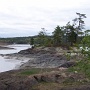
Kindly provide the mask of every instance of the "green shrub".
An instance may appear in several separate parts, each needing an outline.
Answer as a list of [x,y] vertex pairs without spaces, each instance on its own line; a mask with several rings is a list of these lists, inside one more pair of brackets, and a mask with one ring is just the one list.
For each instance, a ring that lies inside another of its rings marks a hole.
[[69,71],[75,72],[76,71],[79,73],[83,73],[84,74],[90,78],[90,60],[88,59],[84,60],[82,60],[78,62],[76,66],[69,68]]

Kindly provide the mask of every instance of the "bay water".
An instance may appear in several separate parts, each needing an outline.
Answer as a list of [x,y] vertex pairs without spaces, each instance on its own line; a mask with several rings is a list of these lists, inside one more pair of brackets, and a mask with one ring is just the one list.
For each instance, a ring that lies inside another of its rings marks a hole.
[[[3,72],[8,71],[14,69],[16,69],[20,64],[21,66],[21,63],[27,62],[25,61],[18,60],[14,59],[6,59],[1,55],[0,56],[0,72]],[[12,44],[14,45],[9,45],[5,47],[15,48],[13,49],[2,49],[0,50],[0,54],[9,54],[17,53],[21,50],[22,50],[32,47],[28,44]]]

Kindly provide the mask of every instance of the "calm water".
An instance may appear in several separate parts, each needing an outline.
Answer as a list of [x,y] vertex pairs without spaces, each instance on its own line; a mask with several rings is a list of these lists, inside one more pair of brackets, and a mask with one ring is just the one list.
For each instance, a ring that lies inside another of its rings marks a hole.
[[[5,59],[4,57],[0,56],[0,72],[2,72],[14,69],[20,65],[22,63],[27,61],[14,60],[13,58],[13,60],[11,59]],[[16,44],[14,45],[8,45],[10,46],[7,46],[15,49],[2,50],[0,50],[0,54],[10,54],[20,52],[18,51],[23,50],[31,47],[30,46],[29,44],[24,45],[26,44]]]

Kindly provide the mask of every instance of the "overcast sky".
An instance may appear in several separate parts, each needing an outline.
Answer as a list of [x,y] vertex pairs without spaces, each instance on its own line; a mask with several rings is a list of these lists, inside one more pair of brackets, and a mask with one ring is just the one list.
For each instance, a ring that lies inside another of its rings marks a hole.
[[90,0],[0,0],[0,37],[11,37],[22,36],[26,36],[37,35],[41,28],[45,28],[48,32],[49,33],[53,32],[55,27],[58,25],[63,26],[69,21],[72,21],[76,16],[77,18],[76,12],[83,13],[81,14],[86,14],[87,18],[85,19],[86,29],[89,29],[90,27],[90,21],[89,23],[90,17]]

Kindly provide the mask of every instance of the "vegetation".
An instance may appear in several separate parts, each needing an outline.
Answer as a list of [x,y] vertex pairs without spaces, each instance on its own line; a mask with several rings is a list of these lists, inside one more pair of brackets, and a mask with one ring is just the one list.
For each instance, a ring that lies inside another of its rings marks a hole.
[[74,42],[75,44],[77,41],[77,34],[75,30],[76,30],[74,27],[74,25],[71,25],[70,22],[68,22],[65,27],[66,42],[68,42],[66,43],[70,42],[70,44],[72,47]]
[[57,26],[54,31],[53,34],[53,44],[56,46],[60,46],[62,41],[63,35],[62,27]]
[[34,38],[32,36],[30,40],[30,45],[34,45]]
[[[54,68],[30,68],[32,69],[22,71],[18,74],[21,75],[26,75],[24,76],[29,75],[38,74],[48,72],[50,72],[54,70]],[[55,70],[56,70],[56,69],[55,68]]]
[[76,45],[79,41],[79,45],[84,36],[84,32],[81,31],[84,29],[84,24],[85,24],[83,19],[86,18],[85,14],[75,13],[79,16],[78,17],[74,19],[72,25],[69,21],[65,26],[59,27],[61,26],[56,26],[56,27],[54,31],[53,33],[52,31],[52,36],[50,37],[48,36],[46,31],[45,28],[42,28],[42,32],[41,30],[38,34],[38,36],[36,40],[39,42],[35,44],[39,44],[41,46],[61,46],[65,45],[68,46],[66,45],[73,46],[75,43]]
[[14,44],[14,43],[17,44],[29,44],[30,42],[31,37],[16,37],[14,38],[0,38],[0,43],[1,43]]
[[35,45],[44,46],[52,46],[52,40],[51,36],[48,36],[46,31],[45,28],[41,28],[43,29],[40,31],[35,39],[35,44],[34,42]]
[[45,29],[43,27],[42,32],[41,30],[38,34],[38,36],[37,40],[40,42],[37,43],[41,45],[41,46],[45,45],[47,37],[47,35]]
[[20,73],[20,75],[28,75],[39,74],[40,72],[40,70],[36,68],[36,69],[27,70]]
[[88,77],[90,80],[90,37],[89,32],[90,30],[85,31],[85,33],[86,33],[83,39],[82,40],[81,44],[82,48],[81,53],[83,57],[83,59],[82,60],[78,60],[77,65],[73,67],[72,67],[68,70],[75,71],[73,72],[77,71],[78,73],[82,73]]

